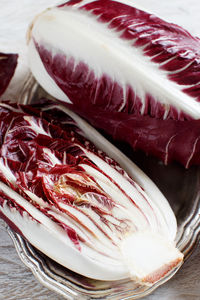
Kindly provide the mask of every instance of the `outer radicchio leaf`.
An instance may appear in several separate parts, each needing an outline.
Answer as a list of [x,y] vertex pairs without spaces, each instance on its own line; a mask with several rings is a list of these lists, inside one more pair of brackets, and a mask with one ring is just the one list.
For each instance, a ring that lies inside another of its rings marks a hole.
[[[0,126],[1,134],[0,157],[0,216],[15,230],[21,233],[27,240],[44,253],[62,265],[76,272],[92,278],[104,280],[116,280],[129,277],[145,285],[151,285],[167,274],[182,262],[183,256],[175,246],[176,224],[175,217],[165,198],[153,183],[131,162],[79,117],[65,107],[56,110],[48,100],[45,104],[30,106],[22,106],[5,102],[0,104]],[[113,156],[122,156],[121,161],[131,170],[132,178],[111,158],[101,150],[97,149],[86,137],[93,140],[92,136],[106,148],[113,149]],[[60,124],[58,116],[63,116]],[[54,121],[54,113],[57,117]]]
[[31,27],[29,46],[30,65],[33,73],[41,85],[56,98],[65,102],[77,104],[84,103],[88,108],[92,105],[114,112],[126,112],[130,114],[134,112],[144,115],[148,114],[156,118],[189,119],[200,119],[200,96],[199,92],[200,72],[200,39],[191,36],[185,29],[164,21],[154,15],[136,8],[131,0],[124,2],[110,0],[82,1],[69,1],[58,7],[47,10],[36,18]]
[[4,93],[10,82],[14,74],[17,64],[18,55],[16,54],[10,54],[0,53],[0,96]]
[[[95,107],[85,108],[87,107],[82,106],[80,111],[80,107],[73,106],[73,110],[89,121],[95,127],[110,135],[114,141],[125,142],[129,144],[134,150],[141,150],[148,154],[156,157],[163,161],[166,165],[174,161],[179,162],[187,168],[193,165],[200,165],[200,120],[192,120],[182,121],[169,119],[165,120],[134,114],[128,114],[124,112],[111,112],[99,109],[97,112]],[[58,106],[56,103],[55,106],[58,110]]]

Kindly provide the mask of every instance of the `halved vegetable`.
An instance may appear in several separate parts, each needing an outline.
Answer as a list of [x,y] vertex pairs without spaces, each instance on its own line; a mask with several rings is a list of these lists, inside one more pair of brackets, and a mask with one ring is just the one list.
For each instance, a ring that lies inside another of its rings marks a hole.
[[[177,160],[187,167],[193,164],[199,164],[198,154],[199,134],[197,132],[191,142],[187,136],[183,151],[180,142],[186,138],[184,132],[181,128],[193,127],[193,123],[187,123],[192,119],[200,119],[200,38],[193,37],[184,29],[176,25],[164,21],[154,15],[134,7],[134,2],[128,0],[124,1],[102,0],[93,1],[83,0],[73,0],[54,8],[46,10],[35,19],[29,33],[29,54],[30,66],[34,76],[45,90],[54,97],[66,104],[72,104],[78,113],[91,122],[94,126],[99,127],[99,119],[106,132],[112,131],[112,136],[119,140],[128,141],[135,150],[138,144],[140,149],[150,154],[156,155],[166,163]],[[157,119],[162,120],[171,119],[177,122],[170,122],[170,129],[162,122],[156,122]],[[148,139],[152,134],[152,128],[156,128],[152,146]],[[106,126],[104,111],[111,122],[111,128]],[[135,122],[126,122],[125,119],[131,119],[131,115],[138,122],[135,129]],[[171,142],[177,134],[180,138],[171,148]],[[149,116],[142,122],[141,116]],[[160,124],[163,129],[162,134],[159,129]],[[165,140],[160,141],[161,133]],[[128,132],[124,131],[124,127],[128,128]],[[137,137],[139,131],[141,136]]]
[[[84,121],[65,107],[58,106],[46,100],[45,103],[33,106],[22,106],[5,102],[0,104],[0,123],[1,137],[0,160],[0,216],[37,248],[62,265],[76,272],[89,277],[102,280],[116,280],[129,277],[142,284],[151,285],[167,274],[182,262],[183,256],[175,246],[176,224],[175,216],[165,198],[149,178],[121,153]],[[125,170],[116,162],[101,150],[108,151],[118,161],[123,163]],[[94,141],[99,146],[100,150],[95,147],[86,137]]]

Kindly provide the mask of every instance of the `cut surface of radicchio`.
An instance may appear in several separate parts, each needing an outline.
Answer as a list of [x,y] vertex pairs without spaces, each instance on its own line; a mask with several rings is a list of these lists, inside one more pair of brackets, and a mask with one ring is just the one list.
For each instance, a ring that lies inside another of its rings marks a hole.
[[[111,145],[88,124],[65,107],[58,106],[47,100],[33,106],[25,106],[4,102],[0,104],[0,216],[16,231],[42,252],[64,266],[78,273],[95,279],[108,280],[116,280],[130,277],[134,280],[143,284],[151,285],[167,274],[181,263],[183,256],[175,246],[176,222],[173,212],[162,194],[146,175],[128,160],[127,164],[130,168],[134,178],[140,178],[136,182],[111,158],[89,141],[86,137],[93,136],[106,147]],[[112,155],[119,155],[117,148]]]
[[[136,8],[131,0],[123,2],[108,0],[84,1],[69,1],[57,7],[49,9],[35,19],[30,31],[29,50],[30,65],[34,76],[47,92],[62,102],[73,105],[76,112],[83,116],[96,127],[100,128],[99,121],[107,133],[111,134],[115,139],[128,142],[134,149],[140,148],[148,154],[155,155],[166,163],[176,160],[188,167],[193,164],[199,164],[198,154],[199,134],[184,145],[184,149],[181,149],[180,141],[184,140],[184,133],[178,128],[191,128],[193,123],[186,123],[193,119],[200,119],[200,39],[194,36],[179,26],[165,21],[149,13]],[[141,127],[135,126],[135,122],[130,121],[132,117],[140,123]],[[154,139],[151,144],[152,128],[155,128]],[[156,124],[164,128],[162,134]],[[102,117],[104,113],[108,116],[109,120]],[[164,141],[159,139],[161,133],[164,137]],[[110,119],[111,127],[106,127]],[[176,121],[161,122],[168,119]],[[143,128],[142,119],[144,121],[145,134]],[[123,130],[126,126],[128,134]],[[90,111],[96,112],[91,116]],[[170,122],[169,132],[167,128]],[[142,116],[147,116],[144,120]]]

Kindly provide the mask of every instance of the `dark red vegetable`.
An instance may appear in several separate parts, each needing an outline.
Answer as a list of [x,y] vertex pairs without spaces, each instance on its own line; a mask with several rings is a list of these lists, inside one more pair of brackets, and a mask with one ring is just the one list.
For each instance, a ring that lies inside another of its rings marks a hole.
[[73,106],[73,110],[77,112],[83,117],[87,119],[92,125],[110,135],[114,141],[126,142],[135,150],[141,150],[148,154],[156,157],[163,161],[166,165],[176,160],[187,168],[193,165],[200,165],[200,120],[194,120],[182,121],[169,119],[165,120],[153,118],[149,116],[143,116],[135,114],[129,114],[121,112],[110,112],[98,109],[97,112],[95,107],[89,107],[91,108]]
[[17,64],[18,55],[16,54],[10,54],[0,53],[0,96],[4,93],[10,82],[14,74]]

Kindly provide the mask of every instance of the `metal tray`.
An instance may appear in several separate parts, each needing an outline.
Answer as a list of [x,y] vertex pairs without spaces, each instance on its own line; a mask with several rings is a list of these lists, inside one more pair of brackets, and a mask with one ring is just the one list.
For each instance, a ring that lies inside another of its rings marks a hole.
[[[93,280],[77,274],[61,266],[37,250],[20,236],[7,227],[21,260],[29,267],[37,279],[45,286],[67,299],[136,299],[141,298],[149,294],[159,286],[171,278],[177,272],[177,268],[167,276],[151,287],[140,286],[128,280],[108,282]],[[185,260],[189,257],[199,239],[200,227],[200,170],[197,166],[186,170],[177,164],[165,166],[160,162],[155,159],[147,157],[140,153],[132,153],[128,147],[124,145],[118,145],[124,152],[134,160],[158,186],[167,198],[171,205],[177,218],[178,228],[176,239],[178,248],[185,254]],[[29,77],[18,99],[20,103],[31,103],[37,98],[45,95],[43,90],[39,87],[32,77]]]

